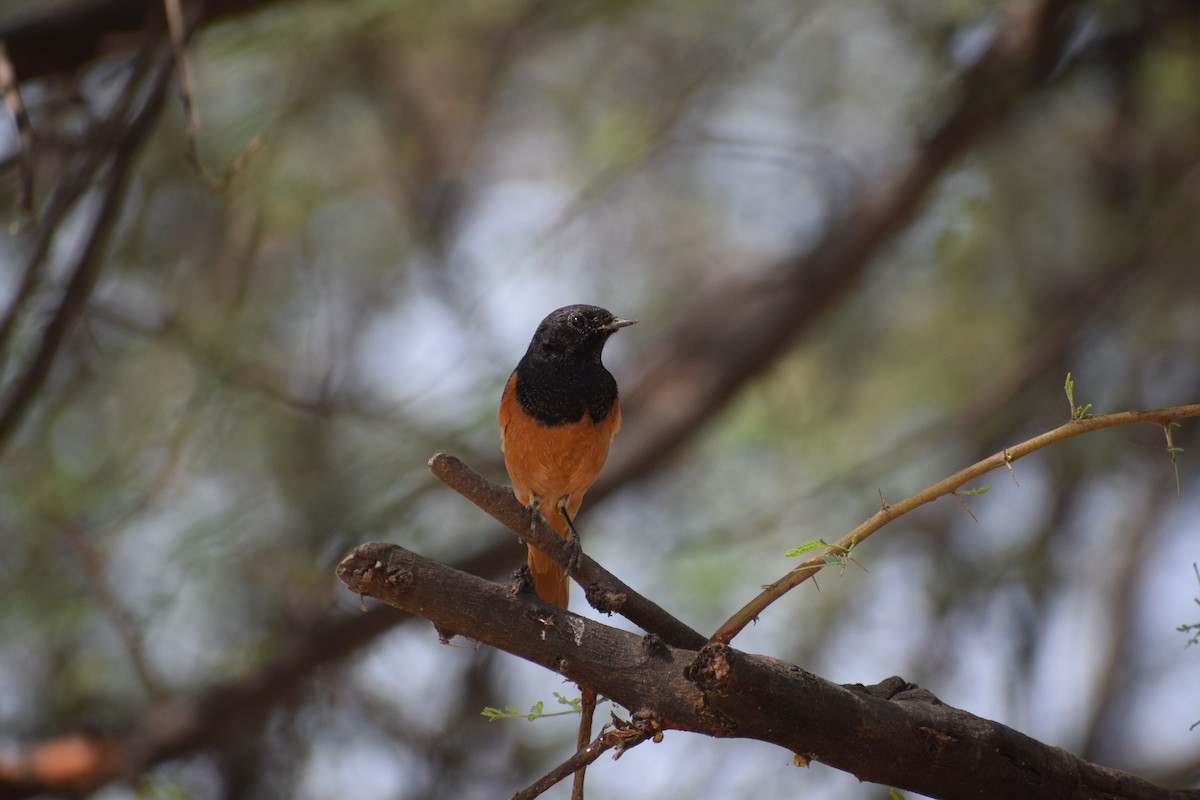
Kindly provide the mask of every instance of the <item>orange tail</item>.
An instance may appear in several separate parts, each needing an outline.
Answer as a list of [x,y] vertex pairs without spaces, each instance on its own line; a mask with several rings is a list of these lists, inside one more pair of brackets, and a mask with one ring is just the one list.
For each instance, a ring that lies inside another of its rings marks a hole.
[[[565,577],[565,573],[559,566],[533,546],[528,546],[528,562],[533,578],[536,592],[542,598],[563,608],[568,607],[570,582]],[[569,537],[569,529],[565,519],[557,507],[543,505],[542,510],[551,526],[565,538]]]

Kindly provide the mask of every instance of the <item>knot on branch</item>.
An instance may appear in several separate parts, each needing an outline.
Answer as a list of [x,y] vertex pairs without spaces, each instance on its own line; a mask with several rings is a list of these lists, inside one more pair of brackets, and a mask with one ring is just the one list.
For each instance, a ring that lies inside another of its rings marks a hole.
[[917,685],[909,682],[898,676],[892,676],[875,685],[849,684],[845,688],[863,692],[873,697],[886,700],[891,700],[903,693],[918,689]]
[[526,594],[530,595],[535,594],[535,590],[532,575],[527,564],[523,563],[516,567],[513,571],[510,578],[509,587],[510,594],[515,597]]
[[684,672],[685,677],[700,688],[707,695],[721,696],[727,693],[732,677],[736,651],[729,645],[722,643],[708,643],[700,650],[695,658],[687,667]]
[[642,651],[648,660],[658,657],[669,657],[670,653],[670,648],[657,634],[649,633],[642,637],[641,642]]
[[609,615],[620,612],[626,604],[628,597],[625,593],[613,591],[597,584],[590,584],[585,587],[585,597],[590,606],[601,612]]

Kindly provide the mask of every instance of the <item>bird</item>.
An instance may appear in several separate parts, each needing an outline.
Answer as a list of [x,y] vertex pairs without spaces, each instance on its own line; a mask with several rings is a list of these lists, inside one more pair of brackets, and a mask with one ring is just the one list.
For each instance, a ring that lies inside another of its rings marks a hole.
[[[498,414],[505,467],[520,502],[542,513],[554,531],[578,545],[580,539],[573,523],[584,495],[602,470],[612,440],[622,424],[617,382],[601,361],[603,347],[614,332],[636,323],[593,305],[569,305],[552,312],[540,322],[525,353],[505,383]],[[563,568],[529,544],[528,563],[537,595],[559,607],[567,608],[570,589]]]

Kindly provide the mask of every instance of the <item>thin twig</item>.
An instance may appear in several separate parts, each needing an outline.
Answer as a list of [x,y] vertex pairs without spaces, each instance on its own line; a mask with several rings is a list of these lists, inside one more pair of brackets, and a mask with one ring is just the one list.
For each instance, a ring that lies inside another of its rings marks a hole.
[[202,164],[199,154],[199,121],[193,99],[191,71],[187,54],[187,42],[191,32],[186,24],[180,0],[163,0],[172,50],[177,69],[179,97],[185,123],[185,158],[203,184],[213,192],[220,193],[228,189],[234,177],[245,169],[253,155],[259,150],[262,144],[261,136],[255,135],[243,151],[219,179],[210,174]]
[[[577,740],[577,750],[581,751],[586,749],[591,738],[591,733],[597,701],[597,693],[592,689],[581,685],[581,715]],[[572,789],[571,800],[584,800],[584,788],[586,772],[586,765],[578,768],[575,772]]]
[[615,748],[614,761],[627,750],[649,739],[657,743],[663,738],[661,723],[652,713],[636,712],[628,722],[612,714],[612,726],[606,725],[595,739],[579,748],[577,752],[526,788],[512,795],[509,800],[532,800],[571,774],[579,775],[604,752]]
[[531,800],[539,796],[569,775],[578,774],[605,752],[615,746],[616,742],[606,741],[606,732],[602,732],[597,738],[524,789],[511,795],[510,800]]
[[19,206],[21,215],[20,222],[31,223],[35,221],[33,131],[22,97],[15,69],[10,59],[4,42],[0,40],[0,93],[6,106],[13,118],[18,135]]
[[952,475],[895,504],[888,504],[863,523],[768,586],[757,596],[731,617],[713,634],[711,641],[726,644],[775,601],[817,573],[826,563],[825,556],[857,545],[889,523],[909,512],[942,496],[953,493],[968,482],[1002,466],[1011,467],[1011,463],[1024,456],[1072,437],[1106,428],[1144,422],[1165,425],[1176,419],[1200,416],[1200,403],[1144,411],[1131,411],[1073,420],[1059,427],[999,452]]
[[60,522],[60,533],[78,559],[91,588],[91,593],[115,629],[125,649],[128,658],[147,698],[153,701],[163,701],[165,694],[155,677],[145,654],[141,639],[131,622],[106,573],[106,565],[98,552],[74,520],[62,518]]

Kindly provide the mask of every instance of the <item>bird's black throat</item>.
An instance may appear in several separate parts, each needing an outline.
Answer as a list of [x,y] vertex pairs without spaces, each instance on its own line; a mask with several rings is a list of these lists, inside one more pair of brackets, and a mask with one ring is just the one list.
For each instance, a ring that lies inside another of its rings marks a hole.
[[581,358],[543,359],[527,353],[515,370],[518,377],[515,388],[516,398],[524,411],[545,425],[556,426],[579,422],[586,413],[594,423],[608,418],[618,397],[616,380],[601,363]]

